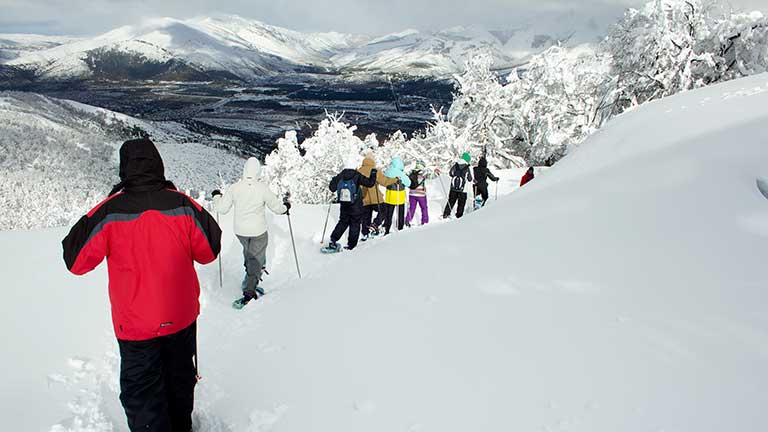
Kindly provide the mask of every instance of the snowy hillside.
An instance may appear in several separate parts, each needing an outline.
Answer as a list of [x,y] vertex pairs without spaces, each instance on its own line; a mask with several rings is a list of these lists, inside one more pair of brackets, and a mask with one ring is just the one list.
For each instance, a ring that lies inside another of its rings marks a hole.
[[[459,221],[443,221],[361,245],[358,251],[323,257],[318,252],[325,207],[298,206],[292,214],[305,279],[296,280],[285,216],[272,217],[266,297],[238,312],[230,308],[242,276],[242,256],[228,217],[223,219],[224,288],[219,290],[216,264],[201,268],[203,312],[199,322],[200,367],[204,378],[196,390],[196,423],[199,431],[565,431],[588,432],[681,431],[685,432],[760,431],[767,429],[768,329],[765,306],[768,203],[755,188],[755,176],[768,174],[768,75],[764,74],[655,101],[619,117],[532,184]],[[66,275],[58,242],[66,230],[0,233],[5,251],[0,266],[4,289],[0,317],[0,337],[9,345],[0,360],[3,371],[0,407],[7,430],[126,431],[117,393],[117,358],[108,313],[105,267],[84,279]],[[440,187],[430,184],[433,210],[439,211]],[[519,176],[504,174],[505,185]]]
[[356,69],[370,71],[382,71],[408,74],[419,73],[427,75],[449,75],[462,69],[466,59],[479,50],[487,50],[499,64],[511,64],[516,60],[504,52],[503,47],[499,39],[489,32],[463,28],[456,28],[434,33],[424,33],[416,31],[408,31],[377,38],[354,50],[333,57],[333,63],[344,69]]
[[38,69],[48,78],[64,78],[93,75],[108,72],[98,70],[98,62],[106,56],[131,56],[133,63],[158,73],[167,74],[178,68],[189,68],[198,72],[211,71],[222,72],[242,78],[249,78],[259,74],[294,70],[299,67],[327,66],[328,53],[349,47],[355,38],[337,34],[303,34],[234,16],[180,20],[169,18],[148,20],[138,25],[122,27],[97,37],[29,54],[10,61],[9,65],[24,65]]
[[235,178],[241,169],[240,159],[226,152],[202,145],[185,142],[185,138],[192,140],[196,138],[187,132],[170,124],[162,124],[140,121],[124,115],[70,101],[60,100],[30,93],[0,92],[0,178],[0,230],[37,228],[66,225],[101,199],[118,180],[116,152],[119,144],[139,129],[150,134],[158,143],[159,150],[165,159],[167,176],[181,189],[209,190],[220,183],[219,173],[226,179]]
[[554,15],[541,17],[530,22],[505,29],[489,31],[470,27],[457,27],[435,32],[420,32],[416,30],[409,30],[376,38],[353,50],[333,57],[334,64],[343,69],[394,72],[407,74],[448,75],[462,71],[467,60],[479,52],[489,52],[497,69],[508,69],[526,62],[531,56],[559,43],[568,47],[586,43],[591,44],[597,43],[603,36],[601,28],[584,23],[580,23],[571,16]]
[[58,36],[19,34],[0,34],[0,62],[14,59],[32,52],[49,49],[63,44],[75,42],[79,38],[64,36]]
[[595,31],[576,31],[583,26],[561,22],[544,34],[530,26],[494,32],[467,28],[455,28],[437,32],[406,31],[380,37],[357,36],[335,33],[302,33],[231,15],[220,15],[186,20],[167,18],[149,20],[136,25],[122,27],[93,38],[80,40],[43,50],[30,50],[13,57],[5,64],[36,71],[43,78],[93,77],[115,79],[194,79],[203,80],[223,77],[247,79],[267,73],[323,69],[400,73],[419,75],[446,75],[460,71],[468,57],[479,48],[494,54],[498,65],[511,66],[561,41],[595,42],[597,38]]

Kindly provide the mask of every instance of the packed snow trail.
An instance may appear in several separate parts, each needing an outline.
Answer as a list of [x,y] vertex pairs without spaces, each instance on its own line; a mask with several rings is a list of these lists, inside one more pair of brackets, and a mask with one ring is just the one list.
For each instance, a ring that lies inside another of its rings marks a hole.
[[[218,291],[218,269],[214,264],[199,271],[204,290],[199,329],[202,381],[197,390],[195,421],[201,431],[503,431],[636,432],[659,431],[762,431],[768,429],[768,369],[768,317],[765,313],[768,204],[755,186],[755,177],[765,173],[768,150],[768,74],[655,101],[617,118],[547,173],[518,191],[457,222],[443,221],[367,243],[353,252],[324,257],[318,250],[326,207],[299,207],[292,212],[304,279],[297,281],[285,216],[274,216],[270,232],[268,295],[239,312],[229,306],[242,278],[242,257],[224,217],[224,290]],[[114,351],[108,313],[104,269],[82,279],[67,276],[60,261],[61,229],[48,231],[0,233],[0,242],[7,250],[0,265],[6,284],[0,319],[0,337],[9,343],[0,364],[5,371],[1,406],[9,430],[45,430],[57,423],[56,431],[126,431],[117,396]]]

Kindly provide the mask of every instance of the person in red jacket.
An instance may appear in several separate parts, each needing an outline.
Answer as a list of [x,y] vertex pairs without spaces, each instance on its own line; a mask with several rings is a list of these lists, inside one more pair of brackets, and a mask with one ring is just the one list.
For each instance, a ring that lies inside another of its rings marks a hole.
[[196,320],[200,310],[199,299],[200,287],[193,262],[204,264],[214,261],[220,250],[221,230],[209,213],[190,198],[176,190],[173,184],[165,179],[163,162],[154,144],[148,139],[126,141],[120,149],[119,182],[108,197],[77,222],[63,241],[63,257],[69,271],[77,275],[87,274],[107,258],[112,319],[121,357],[120,378],[121,398],[130,431],[177,432],[190,432],[196,378]]
[[524,186],[526,184],[532,180],[534,179],[534,169],[533,167],[529,167],[528,169],[521,179],[520,183],[520,187]]

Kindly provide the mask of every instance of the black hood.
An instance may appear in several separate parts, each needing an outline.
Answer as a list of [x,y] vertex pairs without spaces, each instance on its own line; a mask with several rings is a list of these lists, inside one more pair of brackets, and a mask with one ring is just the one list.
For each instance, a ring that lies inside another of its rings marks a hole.
[[341,172],[342,179],[346,180],[350,180],[354,178],[357,175],[358,171],[354,169],[346,168]]
[[131,140],[124,142],[119,151],[120,160],[119,171],[120,183],[116,185],[110,195],[118,192],[122,189],[139,191],[146,190],[156,190],[168,187],[176,189],[172,183],[166,180],[164,174],[164,165],[161,157],[154,143],[147,138]]
[[481,157],[479,160],[478,166],[482,168],[487,168],[488,164],[488,163],[485,157]]

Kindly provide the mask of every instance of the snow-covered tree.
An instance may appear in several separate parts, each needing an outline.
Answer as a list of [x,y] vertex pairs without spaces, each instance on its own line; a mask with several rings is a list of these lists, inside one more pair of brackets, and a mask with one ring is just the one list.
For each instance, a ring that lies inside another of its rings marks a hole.
[[327,118],[322,121],[312,136],[304,140],[300,145],[297,141],[295,133],[287,133],[285,137],[279,140],[277,149],[267,156],[265,162],[265,174],[273,188],[280,193],[290,192],[295,201],[307,203],[326,203],[330,198],[328,183],[344,166],[345,159],[354,158],[356,163],[362,162],[362,154],[371,141],[365,142],[354,135],[356,127],[343,122],[340,114],[328,114]]

